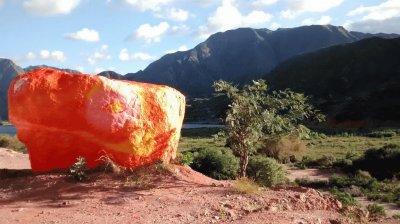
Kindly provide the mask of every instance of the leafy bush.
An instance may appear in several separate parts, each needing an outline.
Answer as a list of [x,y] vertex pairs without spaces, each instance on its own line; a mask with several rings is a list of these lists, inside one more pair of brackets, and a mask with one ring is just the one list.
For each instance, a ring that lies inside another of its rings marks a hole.
[[375,190],[379,187],[378,185],[378,181],[374,178],[370,176],[368,172],[362,171],[358,171],[355,175],[347,176],[342,176],[334,175],[329,178],[329,185],[333,187],[344,188],[355,186],[361,187],[365,189],[374,191]]
[[329,185],[328,181],[324,180],[316,180],[300,179],[296,179],[295,182],[297,184],[300,186],[312,188],[318,188],[316,189],[325,188],[329,186]]
[[375,177],[381,180],[386,179],[391,179],[395,177],[400,177],[400,145],[389,144],[377,149],[368,149],[361,158],[357,159],[358,160],[353,161],[353,170],[365,170],[372,174]]
[[232,154],[232,151],[226,149],[222,150],[214,149],[201,149],[193,154],[193,163],[190,165],[193,169],[215,179],[234,179],[237,175],[239,167],[239,162],[237,158]]
[[78,157],[76,162],[69,168],[69,173],[72,178],[77,181],[82,181],[86,179],[87,179],[86,172],[87,169],[86,164],[86,159],[83,157]]
[[301,158],[302,157],[304,153],[306,148],[305,144],[300,138],[290,137],[286,137],[284,138],[276,138],[268,139],[264,140],[262,147],[261,147],[257,150],[258,152],[259,153],[269,157],[275,158],[277,160],[283,162],[288,162],[290,158],[290,157],[295,156],[293,157]]
[[357,205],[357,201],[352,197],[352,195],[346,192],[342,192],[338,190],[336,189],[338,188],[333,188],[331,192],[337,200],[341,201],[343,205],[350,206]]
[[181,165],[185,165],[189,166],[193,163],[194,157],[193,153],[188,151],[186,152],[182,152],[178,151],[176,157],[173,162],[173,163]]
[[12,136],[3,134],[0,134],[0,147],[11,149],[15,151],[22,152],[26,152],[26,147],[23,143],[19,141],[17,137]]
[[250,158],[247,170],[248,177],[254,178],[255,181],[267,187],[269,187],[278,184],[285,183],[287,179],[286,178],[286,173],[282,166],[278,163],[275,159],[266,157],[259,155]]

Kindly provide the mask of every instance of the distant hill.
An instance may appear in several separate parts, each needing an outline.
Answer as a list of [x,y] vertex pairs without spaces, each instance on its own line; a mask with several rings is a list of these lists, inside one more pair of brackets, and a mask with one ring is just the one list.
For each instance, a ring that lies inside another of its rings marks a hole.
[[31,71],[38,68],[50,68],[54,69],[59,70],[73,74],[80,74],[82,73],[76,70],[65,68],[59,68],[46,65],[38,65],[36,66],[31,66],[24,68],[24,71],[27,72]]
[[315,101],[323,111],[329,114],[331,118],[337,121],[356,120],[383,121],[396,121],[400,122],[400,38],[392,39],[386,39],[375,37],[352,43],[335,46],[292,58],[281,64],[265,76],[268,82],[273,89],[282,89],[289,88],[295,91],[302,92],[308,95],[312,95]]
[[338,27],[329,25],[314,25],[294,28],[280,29],[273,31],[266,29],[260,29],[242,28],[212,35],[205,42],[201,43],[191,50],[169,54],[150,64],[145,70],[134,73],[127,74],[126,78],[132,80],[163,84],[172,86],[182,91],[188,96],[194,96],[196,97],[208,95],[213,92],[211,85],[216,80],[221,79],[238,83],[242,83],[262,77],[262,75],[270,71],[280,63],[294,56],[327,47],[339,44],[355,42],[368,37],[377,36],[388,38],[398,37],[400,35],[392,34],[368,34],[357,32],[349,32],[342,27]]
[[116,72],[112,71],[105,71],[98,73],[99,76],[103,76],[109,78],[123,80],[121,79],[125,79],[126,78],[122,75]]
[[2,120],[8,119],[8,88],[13,78],[20,74],[24,73],[24,71],[21,67],[17,66],[14,62],[8,59],[6,59],[0,58],[0,119],[4,119]]

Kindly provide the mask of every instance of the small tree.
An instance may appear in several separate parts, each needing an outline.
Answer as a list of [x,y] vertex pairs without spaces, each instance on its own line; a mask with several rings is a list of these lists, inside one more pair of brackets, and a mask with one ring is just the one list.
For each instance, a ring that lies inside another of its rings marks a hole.
[[310,131],[300,123],[306,119],[315,118],[320,121],[324,118],[308,103],[308,98],[302,94],[293,92],[289,90],[277,91],[268,94],[265,80],[261,80],[253,81],[253,85],[246,85],[241,89],[223,80],[214,83],[214,87],[217,92],[225,93],[231,101],[225,121],[226,125],[226,134],[229,145],[235,155],[239,156],[240,160],[240,170],[239,177],[246,177],[246,171],[250,155],[255,152],[257,143],[261,137],[267,136],[272,137],[287,135],[304,135]]

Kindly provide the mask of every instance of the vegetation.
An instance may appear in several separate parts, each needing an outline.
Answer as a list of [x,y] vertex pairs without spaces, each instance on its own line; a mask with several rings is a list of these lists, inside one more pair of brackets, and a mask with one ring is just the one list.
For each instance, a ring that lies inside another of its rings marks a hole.
[[12,149],[12,150],[20,152],[26,152],[26,147],[23,143],[19,141],[17,137],[4,134],[0,134],[0,147]]
[[193,161],[191,165],[193,169],[213,178],[221,180],[230,179],[234,179],[236,178],[239,166],[238,159],[234,156],[230,150],[226,149],[219,150],[217,149],[200,149],[193,154]]
[[269,187],[287,182],[286,173],[282,166],[278,163],[275,159],[266,157],[259,155],[250,157],[249,164],[247,168],[247,173],[249,177],[254,179],[258,183],[264,186]]
[[225,122],[226,128],[225,134],[227,138],[228,145],[232,149],[233,153],[239,157],[240,161],[240,166],[239,177],[246,177],[246,171],[250,156],[256,152],[256,145],[261,138],[289,135],[301,135],[307,133],[308,129],[300,123],[306,119],[314,117],[321,121],[322,117],[318,114],[308,102],[308,98],[301,94],[293,92],[289,90],[267,93],[267,86],[264,80],[253,81],[253,85],[246,85],[240,89],[225,81],[219,81],[214,83],[214,87],[217,92],[225,93],[231,102],[227,114]]
[[298,137],[289,136],[289,137],[268,138],[263,141],[262,146],[257,149],[257,152],[264,155],[268,157],[272,157],[281,162],[294,162],[302,158],[305,152],[306,146],[304,142]]
[[366,206],[371,218],[374,219],[379,219],[385,217],[386,217],[386,213],[383,207],[379,205],[375,204],[370,204]]
[[82,181],[87,179],[86,171],[87,171],[86,163],[86,159],[83,157],[78,157],[76,162],[69,168],[69,173],[72,178],[77,181]]
[[375,177],[381,180],[385,179],[400,178],[400,145],[390,144],[377,149],[375,148],[369,149],[365,151],[364,156],[354,161],[353,162],[353,169],[365,170],[371,173]]
[[245,178],[238,178],[232,187],[233,190],[238,193],[245,194],[252,194],[258,192],[260,188],[260,186],[251,179]]

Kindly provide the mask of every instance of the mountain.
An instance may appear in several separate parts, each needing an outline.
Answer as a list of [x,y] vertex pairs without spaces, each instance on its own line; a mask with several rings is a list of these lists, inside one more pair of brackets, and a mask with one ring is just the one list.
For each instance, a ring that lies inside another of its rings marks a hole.
[[136,73],[130,73],[126,75],[127,79],[132,80],[162,84],[170,85],[182,91],[188,96],[196,96],[196,97],[208,95],[213,92],[212,85],[215,80],[221,79],[238,83],[242,83],[262,77],[262,75],[270,71],[280,63],[294,56],[327,47],[339,44],[355,42],[368,37],[377,36],[388,38],[398,37],[400,35],[392,34],[366,34],[358,32],[349,32],[342,27],[338,27],[329,25],[314,25],[294,28],[279,29],[275,31],[264,29],[241,28],[211,35],[205,42],[201,43],[191,50],[169,54],[152,63],[145,69]]
[[98,73],[99,76],[103,76],[109,78],[123,80],[121,79],[125,79],[126,78],[122,75],[116,72],[112,71],[105,71]]
[[3,119],[3,120],[8,119],[8,88],[13,78],[20,74],[24,73],[24,70],[13,62],[11,60],[7,59],[0,58],[0,120]]
[[31,71],[38,68],[50,68],[63,71],[68,73],[75,74],[80,74],[82,73],[76,70],[65,68],[63,69],[59,68],[46,65],[38,65],[36,66],[31,66],[24,68],[24,71],[27,72]]
[[312,95],[314,100],[325,113],[329,114],[331,119],[339,122],[351,120],[386,121],[395,121],[400,122],[400,38],[388,39],[374,37],[353,43],[335,46],[292,58],[281,64],[265,76],[272,89],[282,89],[289,88],[298,92],[303,92],[307,95]]

